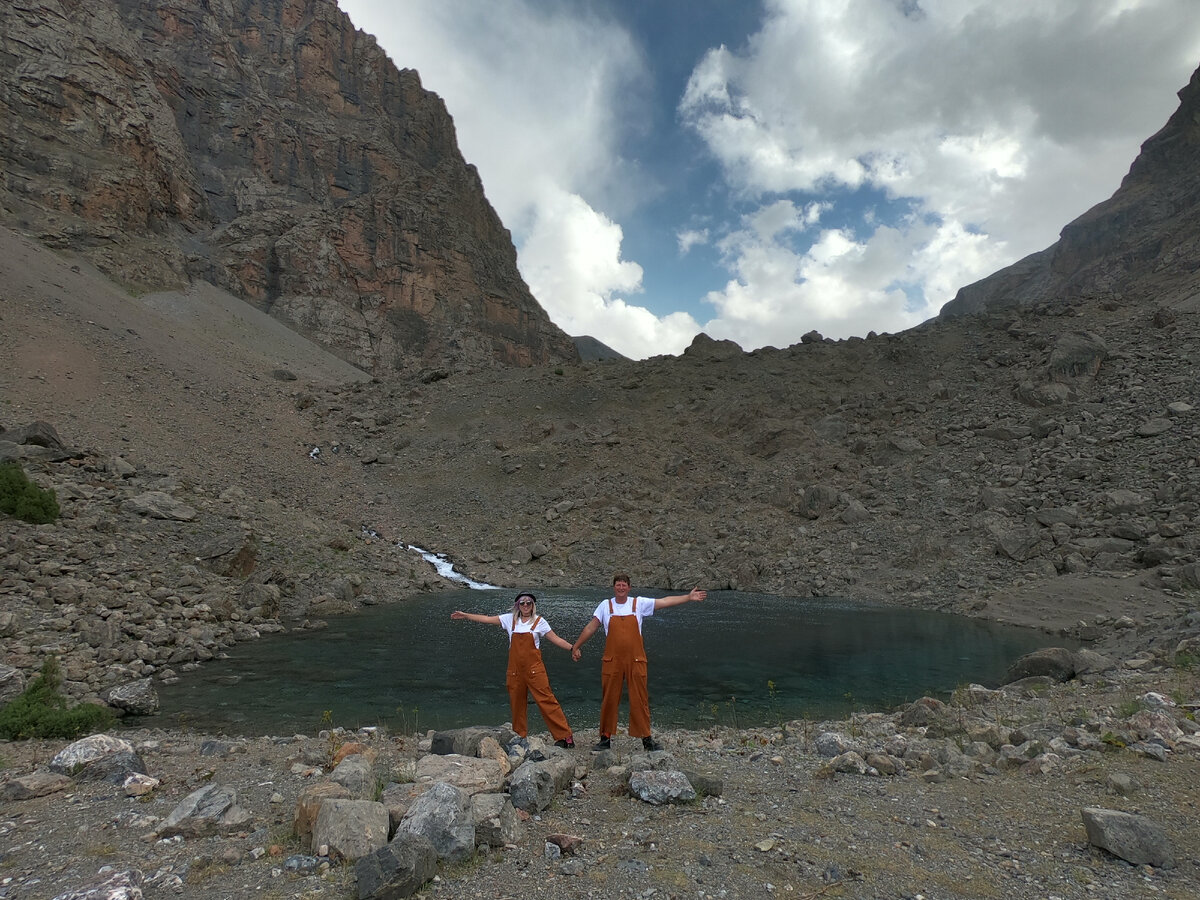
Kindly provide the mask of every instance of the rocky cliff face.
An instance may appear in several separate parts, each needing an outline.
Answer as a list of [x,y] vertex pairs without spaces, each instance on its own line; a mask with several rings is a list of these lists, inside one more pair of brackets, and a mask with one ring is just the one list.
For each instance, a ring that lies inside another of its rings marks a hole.
[[577,357],[569,338],[551,323],[521,280],[509,234],[486,200],[476,171],[458,151],[453,123],[439,98],[423,89],[416,71],[396,69],[370,35],[357,31],[332,0],[88,0],[15,0],[0,7],[0,162],[0,219],[55,247],[81,250],[109,275],[143,291],[199,278],[227,288],[361,367],[376,373],[448,362],[536,364]]
[[1200,70],[1196,70],[1187,86],[1179,92],[1180,106],[1162,130],[1147,140],[1117,192],[1063,228],[1059,242],[963,289],[940,311],[943,317],[974,313],[990,307],[1029,306],[1048,301],[1092,296],[1112,302],[1157,302],[1169,304],[1189,299],[1200,291],[1200,226]]

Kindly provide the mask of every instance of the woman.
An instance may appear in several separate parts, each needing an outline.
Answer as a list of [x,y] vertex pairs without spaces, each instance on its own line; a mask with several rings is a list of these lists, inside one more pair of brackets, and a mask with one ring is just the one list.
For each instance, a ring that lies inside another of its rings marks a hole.
[[456,611],[451,614],[451,619],[462,619],[483,624],[499,625],[509,634],[510,644],[506,684],[510,700],[513,731],[521,738],[527,737],[527,696],[532,694],[557,747],[574,748],[573,735],[559,703],[551,690],[540,651],[541,637],[570,652],[572,645],[554,633],[546,621],[537,614],[535,596],[523,591],[514,601],[513,612],[492,616]]

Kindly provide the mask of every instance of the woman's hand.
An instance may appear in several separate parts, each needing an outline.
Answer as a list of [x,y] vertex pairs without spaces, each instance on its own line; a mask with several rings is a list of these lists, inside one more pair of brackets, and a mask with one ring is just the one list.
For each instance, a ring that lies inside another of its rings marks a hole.
[[468,619],[468,614],[460,610],[456,610],[452,612],[450,617],[453,619]]

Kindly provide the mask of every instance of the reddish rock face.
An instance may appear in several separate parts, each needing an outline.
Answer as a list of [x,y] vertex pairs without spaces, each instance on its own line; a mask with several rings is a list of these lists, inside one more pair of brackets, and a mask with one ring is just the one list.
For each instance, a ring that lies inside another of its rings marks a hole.
[[0,220],[57,247],[81,251],[112,276],[142,290],[204,278],[274,315],[373,374],[442,363],[531,365],[578,358],[570,338],[551,323],[518,274],[511,238],[487,201],[477,174],[458,151],[453,123],[439,97],[423,89],[416,71],[396,69],[370,35],[357,31],[332,0],[252,0],[226,5],[190,0],[48,0],[0,6],[0,115],[9,124],[0,135]]

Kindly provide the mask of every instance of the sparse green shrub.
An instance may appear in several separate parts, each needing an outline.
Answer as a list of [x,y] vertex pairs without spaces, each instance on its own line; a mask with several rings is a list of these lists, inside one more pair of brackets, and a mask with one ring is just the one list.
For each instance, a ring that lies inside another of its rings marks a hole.
[[1107,746],[1120,749],[1125,747],[1126,744],[1124,740],[1112,732],[1104,732],[1100,740]]
[[1119,715],[1124,718],[1128,718],[1134,716],[1143,709],[1143,705],[1139,699],[1135,698],[1130,698],[1121,702],[1117,710]]
[[54,491],[41,488],[29,481],[23,469],[17,463],[7,462],[0,464],[0,511],[32,524],[45,524],[53,522],[58,518],[60,510]]
[[788,736],[787,725],[781,713],[779,705],[779,695],[776,683],[772,680],[767,680],[768,697],[768,701],[772,717],[776,720],[780,733],[781,739],[786,740]]
[[396,707],[397,730],[401,736],[419,738],[419,708],[415,705],[408,709],[402,704]]
[[0,709],[0,737],[11,740],[38,738],[52,738],[71,739],[103,730],[111,725],[114,719],[112,712],[106,708],[91,704],[84,704],[68,707],[67,700],[59,691],[62,679],[56,658],[51,656],[46,659],[39,674],[20,695]]

